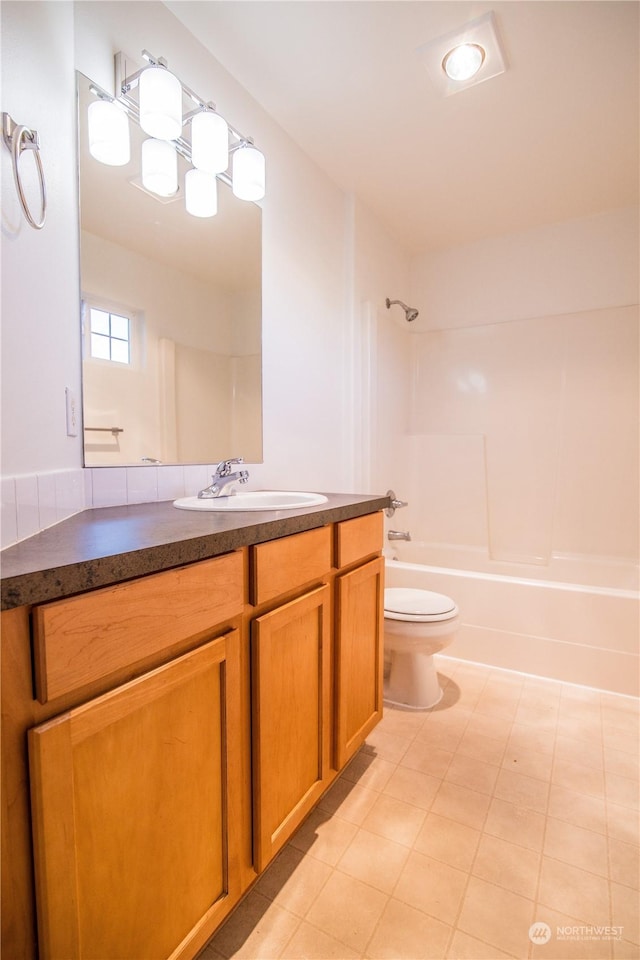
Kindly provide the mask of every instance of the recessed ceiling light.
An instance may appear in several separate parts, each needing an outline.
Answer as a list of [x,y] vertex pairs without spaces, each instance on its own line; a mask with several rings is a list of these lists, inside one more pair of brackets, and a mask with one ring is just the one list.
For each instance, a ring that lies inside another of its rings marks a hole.
[[499,41],[495,18],[493,12],[489,12],[455,30],[432,40],[417,49],[417,53],[427,70],[437,91],[445,96],[456,93],[503,73],[506,69],[505,59]]
[[455,47],[448,52],[442,62],[442,67],[449,78],[455,81],[466,81],[470,79],[480,70],[485,58],[485,49],[477,43],[464,43]]

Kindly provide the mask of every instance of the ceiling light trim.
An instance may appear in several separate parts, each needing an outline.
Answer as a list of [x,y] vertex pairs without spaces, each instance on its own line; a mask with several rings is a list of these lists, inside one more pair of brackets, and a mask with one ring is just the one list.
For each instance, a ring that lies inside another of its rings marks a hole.
[[[416,53],[426,68],[437,92],[444,96],[449,96],[504,73],[507,68],[506,59],[500,43],[495,16],[492,10],[471,21],[459,28],[432,40],[416,49]],[[444,62],[454,49],[466,44],[480,47],[484,52],[484,59],[478,71],[467,80],[454,80],[447,75],[444,68]]]

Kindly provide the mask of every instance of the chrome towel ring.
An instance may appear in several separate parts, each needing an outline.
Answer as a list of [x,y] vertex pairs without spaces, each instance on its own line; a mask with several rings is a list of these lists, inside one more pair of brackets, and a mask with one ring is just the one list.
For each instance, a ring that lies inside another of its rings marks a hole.
[[[4,141],[11,153],[13,173],[16,188],[22,209],[29,224],[35,229],[42,229],[46,218],[47,200],[44,173],[40,151],[38,132],[25,126],[16,124],[9,114],[2,112],[2,129]],[[20,176],[19,161],[22,154],[26,150],[32,150],[38,174],[41,199],[41,216],[36,220],[30,209],[25,195]]]

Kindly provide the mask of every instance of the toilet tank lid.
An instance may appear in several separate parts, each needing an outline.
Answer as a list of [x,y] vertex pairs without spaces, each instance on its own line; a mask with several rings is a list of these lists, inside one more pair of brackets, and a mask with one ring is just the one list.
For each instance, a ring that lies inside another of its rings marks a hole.
[[452,615],[457,613],[457,607],[453,600],[445,595],[420,589],[402,588],[386,588],[384,592],[384,603],[385,613],[396,614],[403,618],[413,618]]

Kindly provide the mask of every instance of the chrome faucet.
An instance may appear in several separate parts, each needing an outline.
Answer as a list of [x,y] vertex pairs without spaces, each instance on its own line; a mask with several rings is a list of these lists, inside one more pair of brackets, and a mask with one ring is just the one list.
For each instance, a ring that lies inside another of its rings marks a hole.
[[208,499],[232,495],[232,491],[224,492],[230,485],[236,482],[245,483],[249,480],[249,475],[248,470],[232,471],[232,465],[244,463],[242,458],[233,458],[228,460],[224,460],[217,464],[215,472],[212,477],[212,483],[207,487],[199,491],[198,496],[199,499]]
[[390,541],[398,541],[402,540],[407,541],[411,541],[411,536],[409,531],[403,531],[389,530],[387,536]]

